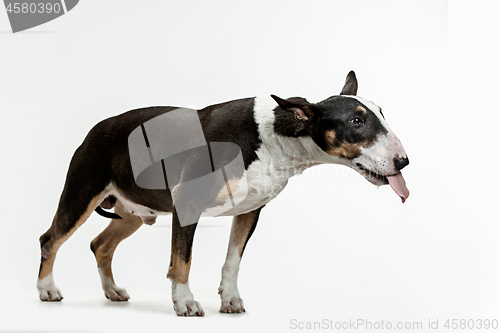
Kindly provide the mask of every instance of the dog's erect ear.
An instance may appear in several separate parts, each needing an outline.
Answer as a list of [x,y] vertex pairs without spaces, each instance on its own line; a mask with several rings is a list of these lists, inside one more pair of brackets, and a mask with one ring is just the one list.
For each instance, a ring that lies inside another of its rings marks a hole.
[[313,115],[313,111],[310,103],[306,102],[297,103],[282,99],[274,95],[270,95],[278,104],[284,111],[294,112],[296,119],[300,120],[305,121],[309,119],[308,117]]
[[354,72],[355,71],[350,71],[347,76],[346,79],[345,84],[340,94],[341,95],[355,95],[357,94],[358,84],[356,76]]

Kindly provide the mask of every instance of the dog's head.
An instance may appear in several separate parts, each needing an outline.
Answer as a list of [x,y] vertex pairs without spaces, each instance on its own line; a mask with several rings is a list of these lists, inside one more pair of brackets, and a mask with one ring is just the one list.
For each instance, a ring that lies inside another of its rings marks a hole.
[[320,148],[328,154],[341,159],[343,163],[357,171],[369,181],[377,186],[389,184],[403,201],[410,195],[400,171],[409,164],[407,155],[401,143],[389,126],[383,115],[381,108],[372,102],[356,96],[358,84],[355,73],[351,71],[348,75],[340,95],[330,97],[318,103],[310,103],[301,98],[293,98],[284,100],[276,96],[272,95],[282,110],[295,113],[295,136],[309,135]]

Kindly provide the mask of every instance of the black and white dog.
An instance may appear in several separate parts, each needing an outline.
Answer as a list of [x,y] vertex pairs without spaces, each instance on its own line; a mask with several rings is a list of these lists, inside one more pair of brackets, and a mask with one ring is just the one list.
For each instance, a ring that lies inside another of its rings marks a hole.
[[[234,216],[226,260],[222,270],[222,278],[219,290],[222,302],[220,312],[237,313],[245,311],[236,283],[241,258],[246,245],[256,226],[261,209],[285,188],[288,178],[310,166],[326,163],[345,165],[357,171],[376,186],[389,184],[403,201],[410,195],[400,171],[410,163],[400,142],[388,125],[379,107],[371,102],[356,96],[358,83],[354,72],[350,72],[340,95],[330,97],[318,103],[310,103],[302,97],[283,99],[273,95],[267,98],[248,98],[210,106],[196,112],[206,142],[231,142],[239,147],[244,167],[237,177],[226,179],[234,193],[223,192],[221,188],[216,188],[215,195],[208,195],[204,207],[207,211],[230,200],[241,189],[245,190],[245,199],[219,215]],[[151,107],[131,111],[102,121],[91,130],[72,158],[64,187],[52,225],[40,238],[41,250],[41,262],[37,285],[41,301],[61,301],[63,296],[53,281],[52,269],[58,249],[87,219],[94,210],[113,218],[107,228],[91,242],[91,248],[95,255],[105,296],[113,301],[125,301],[129,299],[126,290],[115,285],[111,268],[113,254],[118,244],[137,230],[143,223],[153,224],[157,215],[172,214],[172,249],[168,277],[172,282],[172,297],[176,314],[180,316],[204,316],[203,308],[195,301],[188,284],[192,242],[199,215],[193,215],[189,224],[181,224],[171,191],[167,189],[147,189],[137,185],[131,160],[130,139],[131,133],[147,121],[178,109],[173,107]],[[113,208],[115,213],[105,212],[102,208]]]

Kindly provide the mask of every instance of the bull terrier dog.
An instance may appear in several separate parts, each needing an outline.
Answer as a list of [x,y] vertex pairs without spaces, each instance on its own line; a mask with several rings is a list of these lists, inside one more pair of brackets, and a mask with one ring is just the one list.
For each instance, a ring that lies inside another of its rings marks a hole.
[[[283,99],[276,96],[247,98],[210,106],[199,110],[181,109],[174,107],[150,107],[133,110],[100,122],[91,130],[72,158],[58,206],[50,228],[40,237],[41,261],[37,286],[41,301],[61,301],[63,297],[53,280],[52,270],[58,249],[95,211],[112,219],[108,227],[90,243],[95,256],[105,296],[112,301],[127,301],[129,296],[126,290],[115,285],[111,265],[114,251],[119,243],[134,233],[142,224],[153,224],[158,215],[172,214],[171,258],[167,276],[171,281],[174,310],[178,316],[204,316],[204,311],[191,292],[188,281],[191,262],[191,250],[198,219],[202,216],[234,216],[232,224],[226,260],[222,268],[222,277],[219,289],[221,304],[220,313],[240,313],[245,311],[237,286],[237,279],[240,263],[246,244],[254,231],[262,209],[286,187],[289,178],[309,167],[325,163],[343,165],[355,170],[375,186],[389,184],[403,202],[410,196],[400,170],[410,163],[401,143],[389,126],[379,106],[356,95],[358,84],[355,73],[351,71],[340,94],[312,104],[302,97]],[[158,152],[168,146],[174,150],[169,159],[162,159]],[[232,161],[240,167],[225,168]],[[194,184],[200,179],[205,179],[202,186]],[[174,144],[188,147],[179,150]],[[114,213],[105,211],[114,207]]]

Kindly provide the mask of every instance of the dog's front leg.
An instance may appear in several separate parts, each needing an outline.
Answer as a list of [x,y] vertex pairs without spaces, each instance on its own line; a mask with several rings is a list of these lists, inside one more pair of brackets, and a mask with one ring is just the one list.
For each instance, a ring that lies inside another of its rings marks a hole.
[[170,265],[167,276],[172,282],[172,299],[175,311],[178,316],[204,316],[204,312],[199,303],[195,301],[193,295],[190,290],[188,280],[191,262],[191,252],[194,235],[197,223],[188,225],[181,227],[177,213],[174,208],[172,224],[172,244]]
[[221,297],[221,304],[220,313],[240,313],[245,312],[243,301],[240,296],[237,286],[237,279],[241,258],[246,245],[256,226],[262,206],[256,210],[245,214],[239,215],[234,217],[231,230],[226,260],[223,266],[221,283],[219,289],[219,293]]

